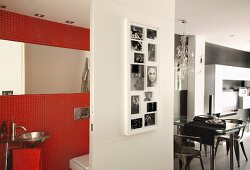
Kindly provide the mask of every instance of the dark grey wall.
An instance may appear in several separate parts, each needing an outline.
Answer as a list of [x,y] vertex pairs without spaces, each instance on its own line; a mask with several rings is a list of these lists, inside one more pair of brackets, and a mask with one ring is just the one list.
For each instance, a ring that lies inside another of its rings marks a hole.
[[234,49],[221,46],[209,43],[206,43],[205,48],[205,63],[206,65],[211,64],[215,64],[228,65],[232,66],[245,67],[250,68],[250,53]]

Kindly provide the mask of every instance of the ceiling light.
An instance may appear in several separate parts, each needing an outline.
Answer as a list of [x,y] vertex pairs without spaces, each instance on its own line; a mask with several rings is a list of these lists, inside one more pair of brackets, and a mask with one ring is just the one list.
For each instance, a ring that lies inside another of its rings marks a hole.
[[233,37],[236,35],[232,34],[228,36]]
[[5,9],[7,7],[4,5],[0,4],[0,8]]
[[40,14],[35,14],[36,17],[40,17],[42,18],[46,15]]
[[64,22],[68,24],[73,24],[75,22],[68,20]]
[[188,45],[188,39],[186,35],[185,34],[185,24],[188,22],[185,20],[179,20],[183,25],[184,29],[183,30],[183,35],[181,35],[180,40],[180,45],[175,49],[177,49],[177,53],[174,60],[175,64],[176,75],[178,80],[178,89],[181,89],[181,80],[185,79],[185,76],[186,78],[188,72],[191,72],[195,70],[193,70],[194,62],[194,54],[191,49]]

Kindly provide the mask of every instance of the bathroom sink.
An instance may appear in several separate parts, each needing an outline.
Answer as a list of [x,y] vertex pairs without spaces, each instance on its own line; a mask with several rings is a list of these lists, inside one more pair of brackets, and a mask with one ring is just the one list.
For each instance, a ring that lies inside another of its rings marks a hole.
[[26,147],[35,147],[39,144],[43,142],[50,137],[49,133],[45,132],[28,132],[23,134],[19,136],[18,135],[18,140]]

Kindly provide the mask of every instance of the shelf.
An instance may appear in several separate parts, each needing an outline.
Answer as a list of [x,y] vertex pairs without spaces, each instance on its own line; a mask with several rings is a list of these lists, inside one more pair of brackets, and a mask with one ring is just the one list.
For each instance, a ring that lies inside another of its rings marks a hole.
[[222,92],[237,92],[238,93],[240,91],[236,90],[222,90]]
[[220,115],[220,119],[222,117],[232,116],[237,114],[237,112],[232,112],[228,113],[223,113]]

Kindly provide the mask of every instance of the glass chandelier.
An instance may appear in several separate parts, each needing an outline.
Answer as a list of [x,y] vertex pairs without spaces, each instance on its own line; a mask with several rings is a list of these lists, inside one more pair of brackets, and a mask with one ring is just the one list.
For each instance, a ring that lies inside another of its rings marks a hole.
[[180,38],[180,42],[181,44],[176,48],[177,52],[175,58],[175,65],[177,80],[179,81],[183,80],[186,76],[188,72],[193,71],[194,61],[194,55],[191,49],[188,45],[188,39],[186,35],[185,34],[185,28],[186,20],[179,20],[183,23],[184,27],[183,35]]

